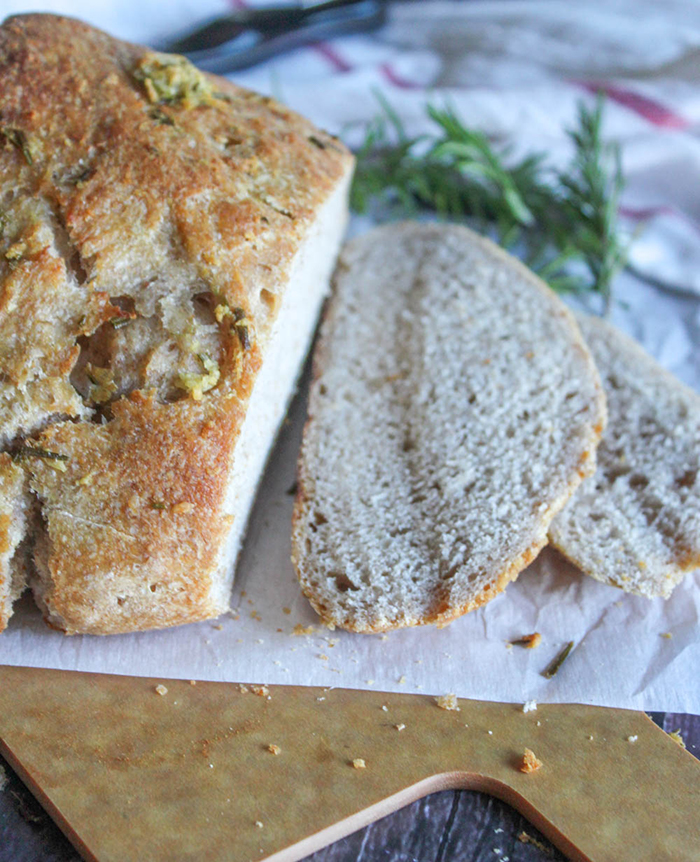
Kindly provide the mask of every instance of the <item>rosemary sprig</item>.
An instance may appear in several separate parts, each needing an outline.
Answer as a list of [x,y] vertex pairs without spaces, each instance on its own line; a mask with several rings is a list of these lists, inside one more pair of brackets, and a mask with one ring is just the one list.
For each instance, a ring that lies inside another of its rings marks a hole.
[[543,672],[543,676],[548,679],[554,677],[570,654],[574,646],[574,642],[570,640]]
[[579,103],[577,127],[568,132],[575,153],[566,171],[558,171],[547,165],[543,154],[532,154],[515,161],[510,146],[495,147],[484,133],[465,125],[453,109],[428,105],[426,111],[434,127],[433,133],[409,139],[397,114],[380,95],[381,113],[367,125],[363,142],[357,153],[358,161],[350,202],[354,210],[361,213],[377,202],[386,205],[389,216],[413,214],[422,209],[435,210],[441,218],[474,218],[482,230],[491,231],[502,246],[519,251],[529,265],[557,291],[596,291],[609,305],[612,280],[626,262],[627,248],[620,237],[616,218],[623,180],[618,146],[602,139],[603,98],[598,99],[593,109]]

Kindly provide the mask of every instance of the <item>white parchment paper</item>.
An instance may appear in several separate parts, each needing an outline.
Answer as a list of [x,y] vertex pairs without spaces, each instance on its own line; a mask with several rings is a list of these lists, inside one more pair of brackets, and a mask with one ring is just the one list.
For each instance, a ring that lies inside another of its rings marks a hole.
[[[700,390],[700,183],[700,92],[690,58],[700,44],[700,6],[696,3],[667,3],[658,18],[651,3],[610,2],[586,4],[577,12],[569,3],[415,3],[397,9],[383,34],[348,39],[296,53],[236,77],[241,83],[276,94],[332,131],[377,112],[369,90],[380,86],[414,134],[422,130],[425,99],[447,96],[467,120],[494,134],[515,138],[519,150],[546,150],[556,161],[568,157],[564,128],[573,121],[576,100],[588,92],[571,80],[592,74],[637,97],[610,102],[606,130],[622,143],[629,182],[623,209],[630,228],[643,219],[647,227],[632,256],[636,274],[624,273],[617,282],[613,319],[686,383]],[[632,597],[582,576],[555,552],[547,550],[498,599],[441,630],[425,628],[371,636],[325,630],[299,591],[290,561],[291,489],[304,414],[303,382],[266,472],[252,517],[232,599],[232,613],[218,620],[167,631],[115,637],[64,636],[46,628],[30,600],[24,598],[0,643],[1,663],[154,676],[368,688],[511,701],[574,701],[616,706],[700,713],[700,574],[689,575],[667,601]],[[152,41],[227,6],[223,1],[99,4],[54,0],[41,7],[81,16],[131,40]],[[576,647],[554,679],[544,679],[542,670],[570,639]],[[538,630],[543,638],[540,648],[509,647],[509,641]],[[26,10],[28,4],[7,0],[0,7],[6,13]],[[354,231],[368,229],[367,220],[355,220]]]

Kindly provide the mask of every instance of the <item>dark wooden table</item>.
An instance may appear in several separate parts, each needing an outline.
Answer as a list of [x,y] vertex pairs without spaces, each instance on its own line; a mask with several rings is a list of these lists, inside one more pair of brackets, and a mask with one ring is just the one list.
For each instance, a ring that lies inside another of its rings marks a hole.
[[[564,862],[565,858],[523,818],[507,805],[484,794],[470,791],[446,791],[431,795],[314,854],[306,862],[446,862],[545,862]],[[4,790],[0,791],[0,862],[79,862],[79,857],[62,834],[7,765],[0,759],[8,780]],[[690,753],[700,756],[700,716],[665,713],[649,713],[654,721],[666,731],[680,730]],[[524,832],[530,839],[526,844],[519,838]],[[123,862],[142,862],[142,860],[123,860]]]

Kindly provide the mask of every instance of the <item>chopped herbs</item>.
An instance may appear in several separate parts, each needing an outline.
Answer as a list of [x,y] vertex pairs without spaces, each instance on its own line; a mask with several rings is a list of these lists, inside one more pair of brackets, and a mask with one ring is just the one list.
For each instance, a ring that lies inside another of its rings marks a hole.
[[166,509],[167,507],[165,503],[164,502],[152,500],[151,505],[152,509],[161,511]]
[[574,646],[574,642],[570,641],[558,655],[543,672],[543,676],[548,679],[551,679],[559,670],[571,652]]
[[236,307],[233,311],[235,321],[231,329],[236,332],[241,345],[244,351],[250,350],[251,345],[250,328],[250,324],[243,309]]
[[325,150],[327,145],[317,137],[312,135],[307,138],[310,142],[320,149]]
[[562,172],[546,164],[544,154],[532,154],[516,161],[509,147],[494,147],[485,134],[464,124],[453,109],[428,105],[426,111],[436,130],[430,134],[409,139],[398,116],[385,100],[381,99],[382,113],[368,125],[364,142],[360,148],[351,199],[352,208],[363,213],[374,200],[389,204],[389,216],[404,216],[420,209],[434,209],[442,218],[472,218],[485,230],[491,229],[502,246],[522,252],[525,262],[557,291],[593,291],[600,294],[608,307],[613,279],[625,263],[629,245],[622,241],[617,224],[617,210],[623,183],[619,147],[602,139],[603,99],[599,98],[594,108],[579,104],[577,127],[568,132],[575,153],[568,168]]
[[33,165],[33,158],[29,142],[27,136],[22,130],[12,127],[1,127],[0,132],[8,142],[14,146],[23,156],[28,165]]
[[205,373],[199,374],[184,372],[179,373],[177,386],[189,392],[194,401],[200,401],[204,393],[210,390],[218,383],[220,376],[220,371],[218,363],[205,354],[197,354],[197,358],[203,367]]
[[175,126],[175,122],[168,114],[158,107],[156,107],[149,110],[149,117],[160,125]]
[[94,404],[102,404],[108,402],[114,395],[118,389],[113,377],[111,370],[93,365],[89,362],[86,367],[86,375],[91,385],[90,389],[89,398]]
[[216,97],[207,78],[184,57],[148,52],[139,62],[133,72],[133,77],[143,85],[149,100],[152,104],[176,105],[188,109],[204,105],[211,105]]
[[29,458],[34,458],[43,460],[53,469],[59,472],[66,472],[67,467],[65,463],[69,461],[69,456],[42,448],[28,445],[21,445],[14,451],[12,458],[17,462]]

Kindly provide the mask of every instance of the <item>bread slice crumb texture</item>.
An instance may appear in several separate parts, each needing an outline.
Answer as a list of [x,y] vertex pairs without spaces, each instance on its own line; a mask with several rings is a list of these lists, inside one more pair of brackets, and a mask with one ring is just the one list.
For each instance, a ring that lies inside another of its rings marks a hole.
[[641,347],[603,320],[579,315],[579,323],[601,373],[608,400],[609,422],[598,452],[598,471],[585,482],[549,530],[552,542],[581,569],[595,579],[641,596],[668,596],[686,572],[700,566],[700,484],[698,480],[700,444],[700,396],[663,369]]
[[513,258],[462,226],[405,224],[382,227],[350,243],[343,252],[316,356],[308,419],[299,463],[299,490],[294,513],[293,558],[303,590],[326,622],[364,633],[427,623],[445,623],[491,599],[531,561],[545,543],[548,525],[581,481],[594,468],[595,450],[605,419],[604,398],[596,369],[571,314],[548,288]]

